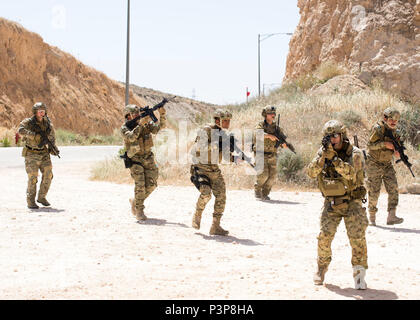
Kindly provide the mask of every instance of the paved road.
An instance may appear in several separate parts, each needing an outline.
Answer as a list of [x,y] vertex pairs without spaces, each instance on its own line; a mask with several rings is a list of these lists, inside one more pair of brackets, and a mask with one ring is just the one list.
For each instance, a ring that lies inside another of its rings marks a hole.
[[[51,156],[53,165],[66,163],[70,163],[93,162],[98,161],[115,156],[121,147],[119,146],[69,146],[67,147],[59,147],[61,159],[57,157]],[[24,158],[21,156],[22,148],[0,148],[0,169],[11,168],[24,168]]]

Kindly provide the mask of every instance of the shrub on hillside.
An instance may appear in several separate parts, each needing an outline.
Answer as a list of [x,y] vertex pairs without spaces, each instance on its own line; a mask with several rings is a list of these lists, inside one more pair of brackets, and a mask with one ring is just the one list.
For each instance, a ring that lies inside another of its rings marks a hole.
[[315,73],[316,76],[322,84],[333,78],[340,75],[347,74],[348,74],[348,71],[337,63],[333,61],[325,61],[327,62],[322,62],[316,70]]
[[335,114],[335,117],[342,121],[344,125],[348,128],[349,128],[357,124],[361,123],[362,119],[362,117],[358,112],[351,110],[344,110],[346,111],[339,112]]
[[411,107],[402,113],[399,125],[403,138],[412,144],[416,148],[420,147],[420,107]]
[[296,177],[298,173],[304,166],[304,159],[299,155],[295,154],[292,152],[287,150],[287,151],[282,152],[279,154],[278,161],[278,172],[280,176],[285,178],[288,180],[290,180]]

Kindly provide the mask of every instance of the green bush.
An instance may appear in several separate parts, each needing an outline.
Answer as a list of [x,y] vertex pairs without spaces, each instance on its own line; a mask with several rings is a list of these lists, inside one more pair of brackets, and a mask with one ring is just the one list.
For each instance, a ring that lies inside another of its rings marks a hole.
[[2,147],[11,147],[11,142],[9,138],[7,137],[5,137],[1,140],[0,141],[2,145]]
[[362,116],[358,113],[352,110],[346,110],[335,114],[335,117],[342,121],[344,125],[348,128],[349,128],[357,124],[361,123],[362,119]]
[[399,127],[401,131],[402,136],[405,140],[409,142],[416,148],[420,148],[420,107],[411,107],[402,113],[400,118]]
[[299,171],[304,168],[304,159],[299,155],[295,154],[289,150],[285,150],[279,154],[277,165],[278,169],[279,176],[288,179],[286,180],[290,180],[297,177]]

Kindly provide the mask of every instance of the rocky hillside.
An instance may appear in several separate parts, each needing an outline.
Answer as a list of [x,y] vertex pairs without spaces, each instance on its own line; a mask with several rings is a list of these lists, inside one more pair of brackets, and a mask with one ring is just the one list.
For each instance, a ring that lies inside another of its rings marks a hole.
[[[40,36],[26,30],[19,24],[0,18],[0,127],[15,128],[22,119],[31,115],[31,106],[38,101],[44,101],[49,108],[49,115],[56,127],[87,135],[92,134],[110,134],[113,130],[121,125],[125,94],[124,84],[110,79],[104,74],[86,66],[72,56],[55,47],[47,45]],[[177,97],[168,106],[168,118],[173,119],[187,119],[194,121],[203,113],[210,112],[215,106],[185,98]],[[152,105],[161,101],[167,94],[149,89],[133,86],[130,95],[130,102],[141,106]]]
[[287,62],[285,81],[312,72],[323,62],[334,61],[347,67],[351,73],[358,76],[364,83],[368,84],[375,78],[379,78],[385,89],[393,91],[415,101],[419,101],[420,97],[420,0],[351,0],[347,1],[335,0],[298,0],[301,17],[299,24],[290,43],[290,50]]
[[[186,120],[198,124],[205,120],[210,118],[211,113],[219,106],[183,97],[177,96],[171,100],[165,107],[167,111],[169,121]],[[162,101],[163,98],[170,98],[174,96],[170,94],[147,88],[131,85],[130,87],[134,94],[144,100],[148,106],[152,106]]]
[[[44,101],[49,108],[49,115],[57,127],[86,134],[110,134],[121,122],[122,116],[121,112],[124,105],[124,87],[117,82],[110,79],[104,74],[84,65],[73,57],[57,48],[47,45],[40,36],[26,30],[19,24],[0,18],[0,126],[11,128],[17,126],[21,120],[31,114],[31,106],[37,101]],[[146,103],[140,98],[133,95],[132,100],[141,105]]]

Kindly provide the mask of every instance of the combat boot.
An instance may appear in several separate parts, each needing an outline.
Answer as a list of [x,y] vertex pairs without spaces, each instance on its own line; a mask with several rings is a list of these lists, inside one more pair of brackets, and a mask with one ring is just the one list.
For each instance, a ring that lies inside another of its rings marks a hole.
[[37,202],[43,204],[41,205],[48,207],[52,205],[47,201],[45,197],[43,198],[38,198]]
[[374,212],[369,212],[369,218],[371,227],[372,226],[376,226],[376,213]]
[[230,231],[224,230],[220,225],[220,223],[221,217],[219,216],[215,217],[213,217],[213,222],[209,233],[210,235],[214,235],[227,236],[229,232]]
[[257,190],[255,190],[255,198],[258,200],[262,200],[262,192]]
[[192,223],[192,227],[198,230],[199,229],[200,229],[202,214],[202,212],[196,211],[193,217]]
[[134,216],[138,215],[136,214],[135,203],[135,202],[133,198],[132,198],[128,200],[130,201],[129,202],[131,206],[131,211]]
[[399,224],[403,223],[404,219],[396,216],[396,209],[393,209],[389,210],[387,221],[387,225],[390,225]]
[[263,194],[262,200],[266,201],[270,201],[271,200],[269,196],[267,195],[264,196]]
[[147,216],[142,212],[138,212],[136,215],[136,219],[139,221],[143,221],[147,220]]
[[318,265],[318,267],[317,271],[314,276],[314,284],[317,285],[323,285],[326,272],[327,272],[328,268],[327,266],[322,266]]
[[360,290],[365,290],[367,289],[367,285],[365,281],[366,269],[362,266],[358,265],[353,267],[353,276],[355,283],[355,289]]
[[28,208],[31,209],[39,209],[39,206],[34,202],[29,203],[28,201]]

